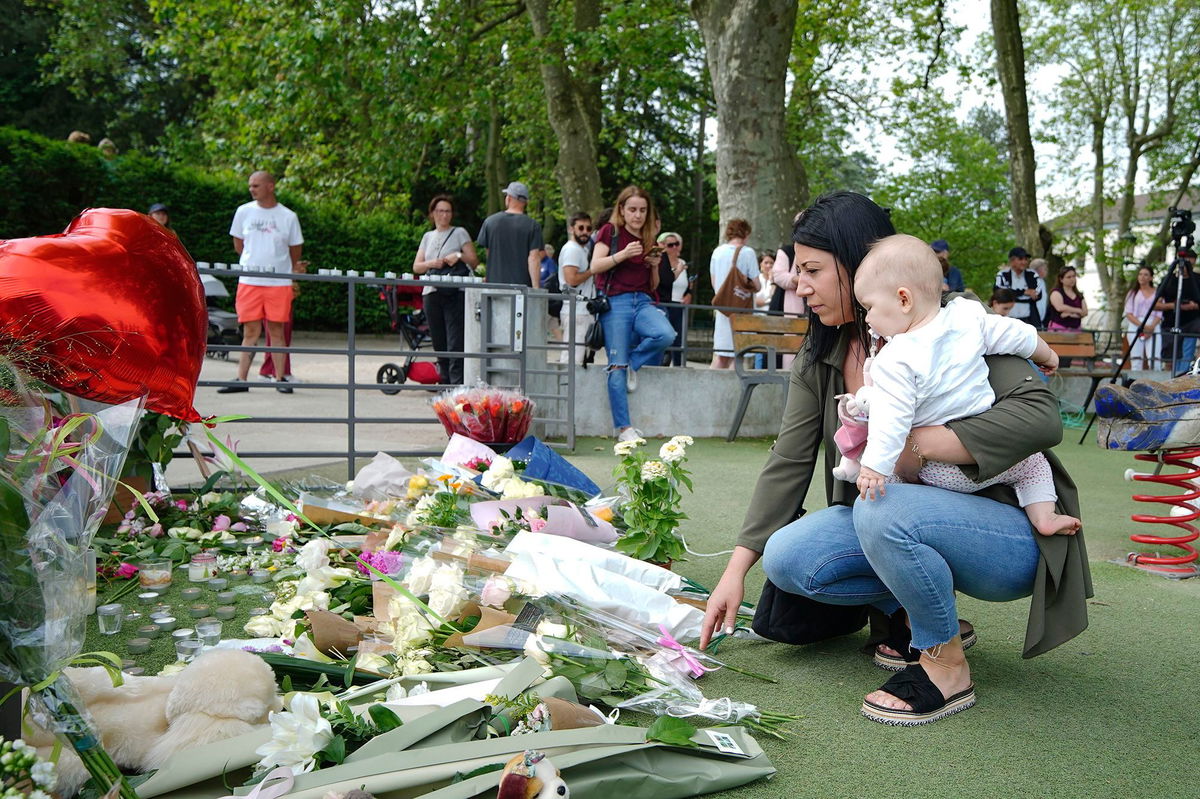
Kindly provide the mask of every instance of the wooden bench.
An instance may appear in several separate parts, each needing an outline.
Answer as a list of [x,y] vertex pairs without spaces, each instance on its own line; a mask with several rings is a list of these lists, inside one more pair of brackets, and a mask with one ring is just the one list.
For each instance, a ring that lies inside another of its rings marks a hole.
[[[1082,330],[1077,332],[1049,331],[1042,331],[1038,334],[1060,358],[1060,367],[1055,374],[1065,378],[1074,377],[1081,377],[1090,379],[1090,385],[1082,405],[1085,415],[1089,413],[1088,408],[1101,382],[1112,375],[1112,365],[1097,360],[1095,332]],[[1080,439],[1080,444],[1085,439],[1091,427],[1090,422]]]
[[[734,313],[730,317],[735,352],[734,367],[743,388],[727,441],[735,439],[749,404],[753,391],[758,385],[774,383],[783,384],[786,393],[790,370],[781,370],[776,367],[777,354],[795,354],[801,347],[808,330],[808,320],[802,317],[770,315],[750,313]],[[762,369],[747,368],[745,362],[747,357],[760,353],[765,356],[766,367]]]

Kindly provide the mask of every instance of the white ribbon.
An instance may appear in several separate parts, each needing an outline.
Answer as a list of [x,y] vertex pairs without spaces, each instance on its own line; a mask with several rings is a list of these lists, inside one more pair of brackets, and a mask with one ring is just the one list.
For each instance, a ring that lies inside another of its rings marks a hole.
[[244,797],[234,796],[227,796],[220,799],[278,799],[285,796],[292,790],[294,783],[294,775],[291,769],[285,766],[279,766],[267,774],[260,783],[254,787],[252,791]]
[[744,703],[733,703],[729,697],[712,700],[702,698],[697,701],[681,701],[667,707],[666,714],[675,718],[704,717],[722,721],[738,722],[743,718],[757,715],[758,711],[755,706]]

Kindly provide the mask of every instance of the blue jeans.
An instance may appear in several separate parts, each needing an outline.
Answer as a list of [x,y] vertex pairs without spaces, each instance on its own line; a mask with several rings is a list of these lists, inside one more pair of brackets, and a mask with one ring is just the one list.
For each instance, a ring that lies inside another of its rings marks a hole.
[[911,623],[913,648],[927,649],[959,635],[955,590],[986,601],[1009,601],[1030,595],[1041,554],[1033,530],[1022,509],[981,497],[921,485],[888,484],[884,498],[856,501],[853,507],[835,506],[810,513],[772,534],[763,551],[763,568],[770,580],[781,589],[833,605],[872,605],[889,615],[903,606]]
[[660,365],[664,353],[675,337],[675,332],[662,309],[655,305],[647,294],[636,292],[610,296],[610,310],[601,316],[600,320],[604,333],[608,363],[607,388],[614,427],[618,429],[630,426],[625,367],[637,370],[648,364]]

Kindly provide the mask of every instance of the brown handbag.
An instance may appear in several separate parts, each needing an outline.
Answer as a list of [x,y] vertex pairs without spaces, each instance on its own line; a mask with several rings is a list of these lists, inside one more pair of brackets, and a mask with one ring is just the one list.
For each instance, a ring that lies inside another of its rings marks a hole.
[[[755,291],[753,282],[742,273],[738,267],[738,259],[744,246],[740,245],[735,249],[730,270],[715,295],[713,301],[713,306],[732,308],[744,308],[748,309],[752,307]],[[724,314],[729,315],[724,311],[719,311]]]

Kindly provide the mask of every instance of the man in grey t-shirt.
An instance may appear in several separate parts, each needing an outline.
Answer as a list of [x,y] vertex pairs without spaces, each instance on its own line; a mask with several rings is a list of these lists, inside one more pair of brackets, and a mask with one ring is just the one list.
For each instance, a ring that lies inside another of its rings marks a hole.
[[529,199],[529,188],[521,182],[512,182],[504,189],[506,209],[489,216],[482,226],[476,243],[488,250],[486,261],[486,281],[490,283],[515,284],[540,288],[541,253],[544,245],[540,226],[524,212]]

